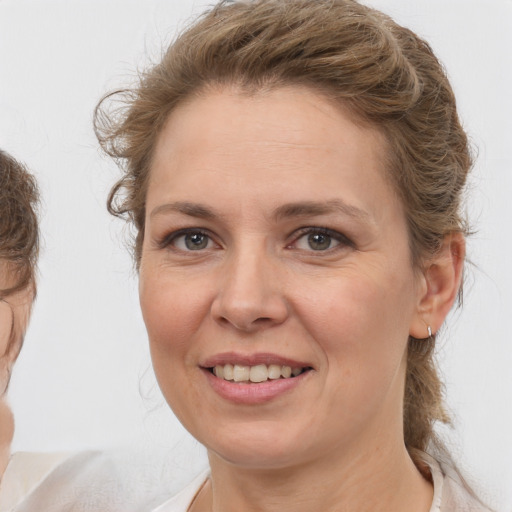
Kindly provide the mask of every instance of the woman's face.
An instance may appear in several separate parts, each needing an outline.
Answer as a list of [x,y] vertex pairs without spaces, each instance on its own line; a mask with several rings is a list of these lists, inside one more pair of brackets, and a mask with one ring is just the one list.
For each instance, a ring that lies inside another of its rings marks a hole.
[[408,335],[427,330],[418,311],[425,286],[423,277],[412,268],[406,222],[402,206],[384,172],[385,143],[378,131],[355,124],[341,109],[308,89],[289,87],[248,96],[230,88],[209,93],[180,106],[169,119],[157,142],[147,195],[147,216],[140,271],[140,300],[149,338],[154,368],[164,396],[185,427],[214,454],[233,463],[250,467],[285,467],[321,457],[332,457],[397,438],[402,445],[402,399]]
[[[10,445],[14,429],[14,424],[11,410],[5,400],[5,391],[9,382],[10,372],[21,347],[23,337],[27,326],[33,298],[33,293],[31,289],[25,289],[0,299],[0,478],[7,463]],[[6,289],[15,285],[15,277],[8,263],[0,261],[0,289]]]
[[[27,327],[34,295],[32,287],[29,286],[25,289],[12,293],[5,297],[0,295],[0,396],[3,394],[8,383],[8,378],[12,364],[13,364],[20,350],[24,334]],[[16,285],[16,275],[11,265],[7,262],[0,260],[0,290],[11,288]]]
[[9,380],[9,370],[10,364],[8,355],[11,337],[12,315],[12,311],[9,305],[0,299],[0,478],[3,473],[7,464],[14,428],[14,423],[12,413],[7,403],[6,403],[4,394]]

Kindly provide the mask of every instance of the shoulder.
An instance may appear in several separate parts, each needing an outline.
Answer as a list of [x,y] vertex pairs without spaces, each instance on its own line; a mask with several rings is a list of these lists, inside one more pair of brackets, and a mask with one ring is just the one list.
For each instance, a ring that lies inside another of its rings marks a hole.
[[168,461],[164,454],[146,454],[131,450],[119,450],[110,452],[91,451],[76,453],[62,460],[41,478],[13,509],[0,509],[0,511],[9,510],[16,512],[33,512],[43,510],[47,512],[61,512],[69,510],[76,512],[91,512],[99,510],[107,510],[111,512],[134,512],[140,510],[150,510],[176,493],[178,484],[181,480],[180,469]]
[[429,455],[423,454],[422,458],[429,468],[431,472],[434,486],[434,495],[433,504],[430,512],[492,512],[491,509],[484,505],[471,490],[457,471],[447,463],[440,462]]
[[10,510],[43,481],[46,476],[56,467],[66,459],[72,455],[68,452],[44,453],[20,452],[13,454],[0,483],[0,511],[5,511]]
[[457,475],[452,476],[449,473],[444,476],[444,488],[441,512],[455,511],[474,512],[491,512],[491,509],[484,505],[460,479]]

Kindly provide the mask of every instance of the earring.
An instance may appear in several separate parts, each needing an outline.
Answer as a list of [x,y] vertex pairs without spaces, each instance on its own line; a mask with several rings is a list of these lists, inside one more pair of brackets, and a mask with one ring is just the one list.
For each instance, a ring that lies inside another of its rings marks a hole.
[[427,325],[428,337],[431,338],[432,336],[432,330],[430,325]]

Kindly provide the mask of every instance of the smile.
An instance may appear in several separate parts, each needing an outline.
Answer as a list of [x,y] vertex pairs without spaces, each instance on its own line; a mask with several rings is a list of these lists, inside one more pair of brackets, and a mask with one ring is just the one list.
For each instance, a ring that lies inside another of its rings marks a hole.
[[293,367],[285,365],[271,364],[270,365],[262,364],[251,366],[240,364],[226,364],[224,365],[217,365],[209,370],[217,377],[226,381],[241,383],[261,383],[270,380],[288,379],[296,377],[311,368],[307,367]]
[[306,361],[295,360],[275,354],[267,353],[246,354],[230,352],[218,354],[203,361],[200,367],[212,390],[222,398],[236,404],[254,405],[266,403],[302,387],[302,383],[310,380],[315,368]]

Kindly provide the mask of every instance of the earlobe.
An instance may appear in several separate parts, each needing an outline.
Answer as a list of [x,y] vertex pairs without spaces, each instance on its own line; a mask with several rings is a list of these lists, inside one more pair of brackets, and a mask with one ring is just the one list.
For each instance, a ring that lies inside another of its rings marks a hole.
[[433,335],[439,330],[455,301],[461,285],[465,255],[465,239],[462,233],[458,232],[446,235],[438,252],[427,262],[423,275],[423,284],[419,300],[417,313],[410,329],[410,336],[420,339],[429,337],[429,326]]

